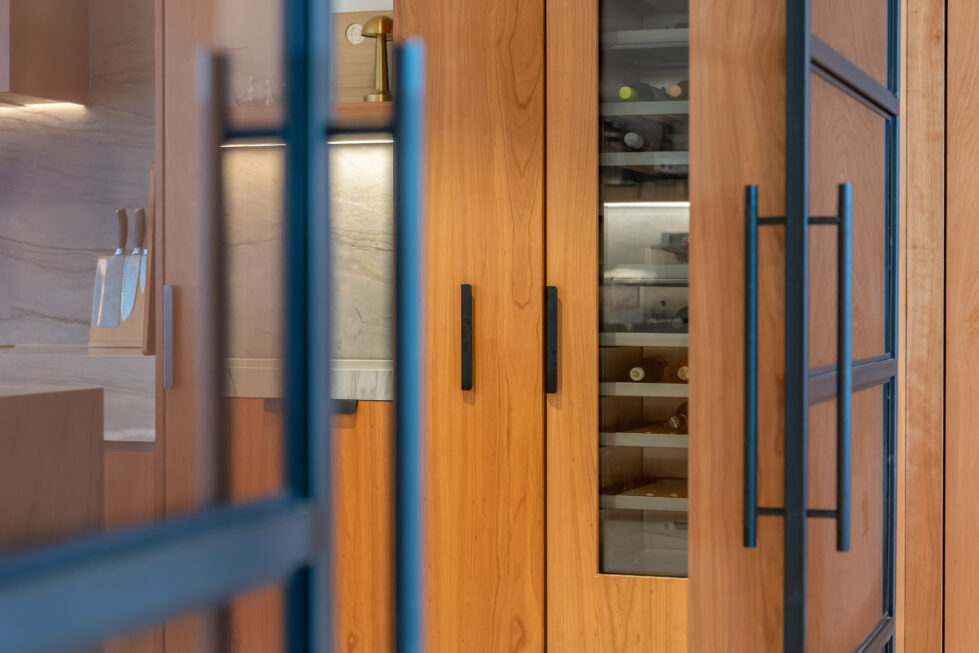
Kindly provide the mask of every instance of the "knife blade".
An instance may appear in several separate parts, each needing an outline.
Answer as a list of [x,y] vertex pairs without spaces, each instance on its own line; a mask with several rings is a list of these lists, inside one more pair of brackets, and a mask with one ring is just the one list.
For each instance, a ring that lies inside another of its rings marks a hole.
[[135,212],[135,246],[131,254],[125,256],[123,271],[121,291],[121,320],[125,322],[130,316],[134,306],[141,264],[143,246],[145,239],[146,221],[145,212],[140,209]]
[[91,323],[93,327],[116,327],[119,323],[119,301],[121,296],[122,268],[128,228],[128,218],[124,209],[119,209],[117,213],[119,242],[114,254],[110,256],[100,256],[96,266]]

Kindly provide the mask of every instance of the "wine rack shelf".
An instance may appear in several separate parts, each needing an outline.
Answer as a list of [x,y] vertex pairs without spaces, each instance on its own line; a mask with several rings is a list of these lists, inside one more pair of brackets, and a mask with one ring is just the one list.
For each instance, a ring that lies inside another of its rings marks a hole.
[[658,29],[608,31],[601,34],[600,40],[602,48],[606,50],[641,50],[667,48],[688,47],[689,41],[689,28],[666,28]]
[[604,117],[627,117],[634,116],[638,117],[670,115],[682,115],[689,114],[689,102],[681,100],[668,100],[662,101],[614,102],[603,103],[600,106],[600,114]]
[[626,382],[601,382],[599,386],[599,394],[603,396],[636,397],[684,398],[688,396],[689,385],[681,383],[648,383]]
[[600,346],[638,346],[661,347],[689,347],[689,335],[685,333],[653,333],[631,332],[602,332],[600,336]]
[[602,494],[599,503],[600,508],[622,509],[667,512],[688,512],[688,498],[634,496],[619,494]]
[[612,432],[604,432],[599,435],[601,446],[614,446],[675,449],[687,449],[689,445],[689,436],[685,434],[668,433],[660,434]]
[[656,151],[654,152],[607,152],[600,155],[600,166],[611,166],[685,166],[689,164],[689,151]]

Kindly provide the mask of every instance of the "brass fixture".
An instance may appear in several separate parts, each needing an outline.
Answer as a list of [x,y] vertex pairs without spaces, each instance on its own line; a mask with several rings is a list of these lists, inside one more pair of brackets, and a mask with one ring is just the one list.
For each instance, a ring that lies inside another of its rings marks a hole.
[[382,102],[391,101],[392,95],[389,84],[387,49],[387,41],[393,38],[393,20],[390,16],[376,15],[365,22],[361,32],[363,36],[376,39],[375,54],[374,91],[364,96],[364,102]]

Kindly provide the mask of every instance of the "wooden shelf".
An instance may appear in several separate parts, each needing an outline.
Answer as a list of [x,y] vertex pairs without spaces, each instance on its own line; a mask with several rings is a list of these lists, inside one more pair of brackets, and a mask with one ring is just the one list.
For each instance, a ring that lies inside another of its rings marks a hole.
[[688,383],[652,383],[630,382],[600,382],[599,387],[599,396],[640,397],[681,398],[688,397],[689,389]]
[[610,102],[600,104],[600,115],[606,117],[613,117],[665,115],[680,115],[689,114],[689,102],[682,100],[669,100],[667,101]]
[[621,265],[605,271],[603,278],[604,284],[635,285],[687,285],[689,278],[689,264],[683,263],[675,264],[645,264]]
[[[334,105],[333,124],[347,128],[355,128],[360,127],[384,131],[392,119],[392,103],[347,102]],[[276,130],[282,127],[283,105],[259,105],[257,106],[234,106],[229,109],[229,126],[235,130]]]
[[662,479],[615,494],[600,494],[600,508],[609,508],[671,512],[686,512],[688,508],[687,489],[687,479]]
[[390,125],[393,118],[393,107],[391,102],[375,103],[360,102],[362,103],[337,103],[334,108],[334,124],[346,127],[366,127],[382,129]]
[[688,434],[666,433],[645,433],[623,432],[604,432],[599,434],[599,441],[601,446],[609,446],[674,449],[687,449],[689,445],[689,438]]
[[633,332],[602,332],[599,337],[601,346],[639,346],[662,347],[681,347],[685,348],[689,346],[689,335],[685,333],[655,333]]

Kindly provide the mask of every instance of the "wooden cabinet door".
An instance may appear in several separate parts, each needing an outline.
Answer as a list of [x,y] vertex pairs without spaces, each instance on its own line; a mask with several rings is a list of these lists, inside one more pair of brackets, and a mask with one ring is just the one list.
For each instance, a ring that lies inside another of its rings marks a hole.
[[[544,23],[543,0],[399,0],[395,5],[398,35],[422,37],[426,46],[428,107],[427,183],[428,339],[427,541],[428,643],[430,651],[543,651],[544,644],[544,460],[542,378]],[[463,284],[472,287],[472,389],[463,389],[461,321]]]
[[[788,4],[786,15],[762,2],[736,2],[719,12],[715,3],[695,0],[692,20],[693,97],[698,100],[692,121],[692,321],[691,564],[690,650],[815,651],[892,650],[894,645],[896,469],[898,146],[899,13],[895,2],[816,0]],[[757,282],[750,281],[751,252],[757,257]],[[748,300],[757,293],[757,321],[744,320],[754,313]],[[750,344],[757,345],[757,369],[750,367]]]
[[[686,2],[629,2],[614,0],[547,0],[547,284],[556,290],[556,384],[546,398],[547,443],[548,651],[674,652],[687,649],[686,508],[687,451],[692,449],[696,431],[666,423],[695,398],[682,370],[687,354],[688,263],[685,255],[688,227],[687,139],[694,101],[686,100],[688,18]],[[676,98],[665,90],[675,85]]]

